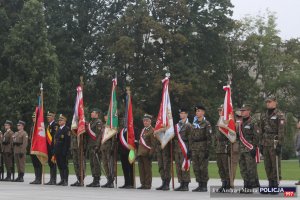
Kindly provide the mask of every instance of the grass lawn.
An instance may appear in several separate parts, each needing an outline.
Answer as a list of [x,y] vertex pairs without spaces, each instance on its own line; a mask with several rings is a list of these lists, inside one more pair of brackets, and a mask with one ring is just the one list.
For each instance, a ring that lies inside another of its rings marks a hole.
[[[283,160],[281,163],[281,167],[283,180],[299,180],[300,178],[300,172],[299,161],[297,160]],[[209,162],[209,177],[212,178],[219,178],[218,170],[217,165],[215,162],[211,162],[210,164]],[[259,164],[258,165],[258,169],[259,177],[261,180],[266,179],[266,175],[263,161]],[[153,176],[158,178],[159,174],[157,164],[156,162],[153,162],[152,166]],[[29,160],[26,165],[26,172],[29,173],[33,173],[33,167]],[[74,174],[74,171],[73,164],[69,162],[69,166],[70,174]],[[118,165],[118,176],[122,176],[123,175],[120,163]],[[87,175],[91,175],[89,163],[87,163]],[[236,178],[241,180],[241,176],[238,167]],[[138,166],[136,162],[136,176],[138,176],[139,175],[138,170]],[[45,169],[46,173],[49,173],[49,167],[46,165]],[[191,167],[191,176],[194,177],[193,169]],[[174,165],[174,174],[176,178],[175,162]]]

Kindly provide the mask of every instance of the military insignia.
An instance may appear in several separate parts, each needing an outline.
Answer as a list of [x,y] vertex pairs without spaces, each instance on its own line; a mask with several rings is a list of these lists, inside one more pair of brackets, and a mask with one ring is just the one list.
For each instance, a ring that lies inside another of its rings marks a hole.
[[271,119],[277,119],[277,116],[272,116]]
[[61,139],[65,138],[64,137],[64,135],[61,135]]

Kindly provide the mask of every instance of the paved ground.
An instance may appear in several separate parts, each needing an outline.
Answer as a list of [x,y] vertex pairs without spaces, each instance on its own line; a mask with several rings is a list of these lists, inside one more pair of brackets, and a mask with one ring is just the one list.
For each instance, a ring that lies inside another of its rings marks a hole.
[[[33,180],[33,174],[25,174],[25,183],[4,182],[0,182],[0,200],[28,200],[26,199],[35,200],[82,200],[103,199],[114,200],[112,199],[121,200],[130,200],[134,199],[147,200],[147,199],[156,200],[160,199],[169,200],[210,199],[210,192],[204,193],[184,192],[166,191],[168,192],[157,191],[153,188],[160,186],[161,182],[159,178],[153,178],[153,186],[152,190],[120,189],[89,188],[85,187],[71,187],[35,185],[30,185],[29,182]],[[209,180],[209,186],[215,185],[220,185],[220,180],[214,179]],[[294,186],[294,181],[282,181],[281,186]],[[118,186],[124,185],[123,177],[118,177]],[[197,186],[193,178],[190,186],[190,190],[194,189]],[[75,182],[75,176],[71,175],[69,179],[69,184]],[[91,183],[91,177],[87,177],[84,183]],[[242,185],[242,180],[236,180],[235,185]],[[263,198],[274,198],[274,195],[267,195]],[[45,177],[46,182],[50,179],[47,173]],[[256,199],[251,197],[251,195],[246,195],[247,199]],[[102,179],[100,184],[104,184],[107,180]],[[261,181],[262,186],[263,185],[268,183],[265,181]],[[139,186],[139,179],[137,176],[137,186]],[[175,179],[175,188],[178,184]],[[226,198],[226,194],[221,197]],[[241,197],[233,199],[242,199]],[[228,199],[233,197],[227,196]]]

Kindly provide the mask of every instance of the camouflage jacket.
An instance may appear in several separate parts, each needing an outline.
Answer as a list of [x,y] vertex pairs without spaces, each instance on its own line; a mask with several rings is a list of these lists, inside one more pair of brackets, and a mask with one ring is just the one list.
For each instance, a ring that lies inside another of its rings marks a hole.
[[189,138],[189,150],[208,150],[211,144],[212,138],[212,128],[210,122],[204,118],[202,121],[198,121],[198,120],[196,117],[193,123],[193,127]]
[[[257,123],[253,118],[249,117],[248,119],[244,120],[240,123],[240,125],[237,130],[241,138],[241,132],[239,131],[242,131],[243,136],[246,141],[247,142],[251,144],[255,149],[259,144],[260,130],[258,125],[257,124]],[[241,139],[240,137],[240,152],[249,152],[250,150],[251,149],[247,148]]]

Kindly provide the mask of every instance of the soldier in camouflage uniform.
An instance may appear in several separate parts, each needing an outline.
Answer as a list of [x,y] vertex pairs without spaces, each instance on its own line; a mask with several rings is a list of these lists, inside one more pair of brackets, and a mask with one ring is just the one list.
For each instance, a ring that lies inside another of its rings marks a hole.
[[0,181],[4,180],[3,179],[4,173],[4,166],[3,157],[2,146],[3,134],[0,130]]
[[82,151],[83,157],[83,175],[82,179],[83,181],[81,184],[81,174],[80,167],[81,163],[80,158],[81,160],[80,149],[80,145],[82,145],[78,143],[78,138],[77,134],[72,131],[71,134],[71,144],[70,148],[72,156],[75,174],[76,174],[77,181],[69,186],[84,186],[85,171],[86,167],[86,163],[85,156],[84,156],[86,152],[87,134],[83,134],[82,137],[83,137],[83,141],[79,141],[83,143],[83,153]]
[[90,165],[93,178],[93,182],[87,185],[87,187],[100,187],[101,166],[101,158],[100,149],[101,143],[100,141],[102,137],[103,125],[102,121],[99,119],[100,111],[100,110],[96,108],[92,110],[91,115],[92,120],[91,121],[88,125],[87,130],[88,135],[87,138],[87,148],[89,153]]
[[[181,185],[179,187],[174,189],[174,191],[189,191],[189,187],[188,186],[191,180],[190,177],[190,170],[186,171],[182,169],[182,165],[184,161],[184,156],[182,151],[180,147],[178,135],[177,137],[177,133],[176,135],[173,139],[174,145],[174,153],[176,168],[177,175],[179,184]],[[180,135],[182,140],[186,146],[188,150],[189,145],[189,143],[188,139],[191,133],[192,129],[192,125],[189,123],[188,118],[188,110],[183,108],[179,110],[180,119],[181,119],[178,124],[178,130],[177,130]],[[187,154],[188,160],[190,157],[190,152],[188,151]]]
[[257,148],[259,144],[259,137],[260,131],[255,120],[250,116],[251,108],[250,104],[244,104],[240,110],[243,118],[238,130],[240,138],[240,158],[239,163],[241,175],[244,181],[244,189],[242,192],[246,193],[250,192],[252,188],[256,187],[257,166],[255,156],[256,158]]
[[170,146],[171,140],[162,150],[161,146],[161,142],[157,139],[156,140],[155,147],[156,157],[157,155],[158,167],[159,171],[162,181],[162,185],[159,187],[155,189],[157,190],[161,190],[165,191],[169,190],[169,186],[171,178],[171,170],[170,172],[171,167]]
[[[262,133],[261,144],[261,151],[264,157],[265,170],[268,178],[270,187],[278,187],[278,181],[277,179],[281,180],[281,171],[280,167],[281,153],[281,148],[283,144],[284,140],[284,136],[285,120],[284,115],[277,107],[277,101],[275,96],[271,96],[266,98],[266,103],[267,111],[261,115],[261,129]],[[276,160],[276,156],[278,156],[278,164],[279,168],[278,172],[280,177],[277,177]],[[278,144],[274,148],[274,140],[278,140]]]
[[[225,190],[230,188],[230,183],[229,164],[230,159],[229,155],[231,146],[229,139],[220,131],[218,127],[216,127],[215,139],[215,143],[216,159],[218,168],[218,172],[222,182],[222,186],[220,187],[218,191],[220,192],[224,192]],[[222,116],[223,108],[223,104],[218,108],[219,116]]]
[[209,179],[208,174],[209,149],[211,145],[212,131],[211,125],[209,121],[204,117],[205,111],[205,107],[201,105],[195,106],[196,115],[193,122],[193,128],[190,137],[189,142],[190,146],[189,147],[192,153],[192,157],[193,169],[195,174],[196,180],[199,185],[193,192],[207,192],[207,183]]
[[2,181],[10,181],[12,180],[11,177],[13,169],[13,144],[12,137],[14,133],[11,129],[12,125],[13,125],[12,121],[8,120],[7,119],[4,125],[6,130],[4,134],[3,133],[2,146],[3,156],[5,167],[7,171],[7,175],[5,179]]
[[[116,142],[116,137],[111,137],[111,138],[101,145],[101,150],[103,165],[107,178],[107,183],[101,186],[101,187],[106,188],[114,188],[114,156]],[[104,117],[105,123],[107,122],[108,118],[108,117],[107,113],[104,113]]]

